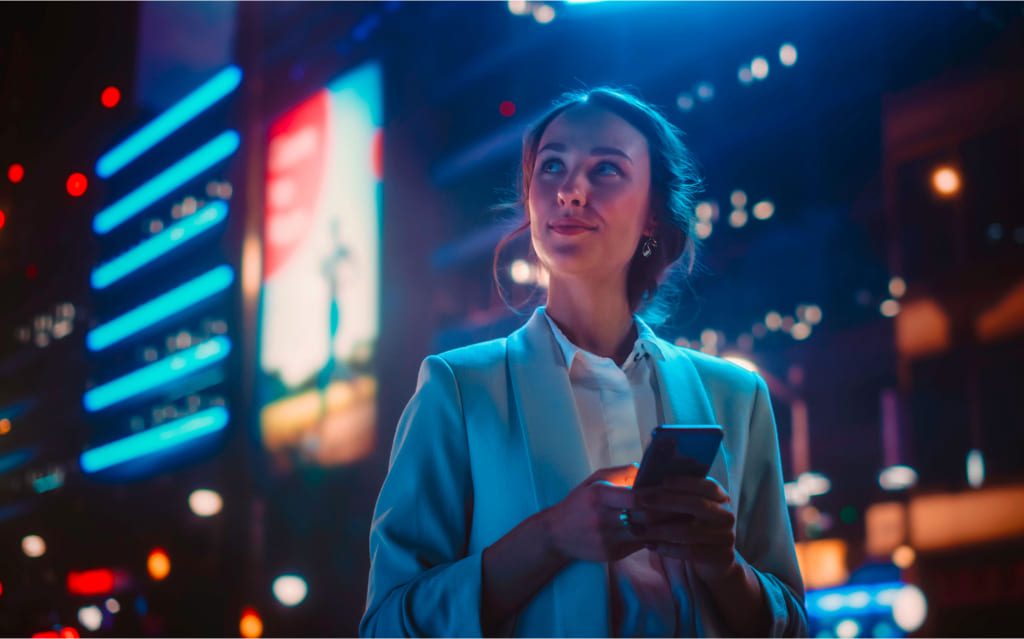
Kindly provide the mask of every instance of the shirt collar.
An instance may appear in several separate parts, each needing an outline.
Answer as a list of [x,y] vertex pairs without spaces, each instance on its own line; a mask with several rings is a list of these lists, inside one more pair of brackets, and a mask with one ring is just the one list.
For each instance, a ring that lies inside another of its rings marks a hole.
[[[644,352],[660,360],[665,360],[659,344],[659,340],[651,328],[634,313],[633,317],[637,330],[638,336],[633,348],[633,352]],[[541,306],[538,311],[542,313],[551,329],[553,335],[564,357],[566,367],[570,369],[577,353],[588,353],[571,342],[557,325],[548,315],[545,307]]]

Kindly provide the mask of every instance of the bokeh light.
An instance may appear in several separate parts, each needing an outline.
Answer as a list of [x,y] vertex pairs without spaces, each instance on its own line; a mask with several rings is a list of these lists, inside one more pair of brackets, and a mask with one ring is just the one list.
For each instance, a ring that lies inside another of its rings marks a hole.
[[510,275],[514,282],[521,284],[529,283],[532,279],[533,275],[533,270],[529,262],[523,259],[515,259],[510,266]]
[[714,95],[714,88],[712,84],[708,82],[702,82],[695,86],[695,93],[700,100],[706,102],[712,99]]
[[533,10],[533,16],[536,21],[541,24],[546,24],[552,22],[555,17],[555,12],[554,8],[546,4],[537,5]]
[[730,201],[733,206],[737,208],[742,208],[747,204],[748,200],[746,193],[742,190],[737,189],[732,192],[730,196]]
[[749,66],[741,66],[738,72],[738,77],[740,82],[745,85],[750,85],[753,81],[753,75]]
[[31,558],[37,558],[42,556],[47,552],[46,544],[42,537],[35,535],[27,535],[22,540],[22,549],[25,555]]
[[101,102],[105,108],[112,108],[118,104],[121,96],[120,91],[115,87],[112,86],[105,88],[101,95]]
[[750,66],[750,70],[753,77],[758,80],[763,80],[769,75],[769,65],[767,59],[759,56],[753,59]]
[[103,614],[99,607],[93,605],[80,608],[77,615],[78,620],[82,625],[86,629],[93,632],[99,630],[103,619]]
[[973,488],[979,488],[983,484],[985,476],[985,470],[984,459],[980,450],[973,449],[969,451],[966,459],[967,475],[969,485]]
[[888,286],[890,294],[895,298],[902,297],[906,291],[906,283],[902,278],[897,276],[890,279],[889,286]]
[[206,489],[200,489],[192,492],[188,499],[189,505],[194,514],[201,517],[210,517],[217,514],[221,511],[223,504],[222,498],[217,492]]
[[736,209],[731,212],[729,218],[729,225],[735,228],[740,228],[746,225],[749,217],[746,211],[742,209]]
[[88,181],[84,175],[80,173],[73,173],[68,179],[66,184],[67,192],[74,197],[78,197],[84,194],[87,189]]
[[754,217],[760,220],[766,220],[772,217],[775,211],[774,203],[766,200],[757,203],[753,208],[753,213]]
[[941,195],[948,197],[954,195],[960,190],[961,184],[961,179],[959,173],[954,169],[947,166],[936,168],[932,175],[932,185],[935,191]]
[[906,545],[900,545],[893,551],[892,558],[892,562],[898,567],[904,569],[908,568],[914,563],[916,556],[914,549]]
[[10,166],[8,170],[8,176],[9,180],[13,183],[17,183],[21,182],[24,176],[24,169],[22,165],[15,163]]
[[301,577],[294,575],[283,575],[275,579],[272,586],[272,590],[275,597],[282,604],[289,607],[296,606],[304,600],[308,591],[308,587],[305,581]]
[[514,114],[516,109],[515,104],[511,101],[506,100],[501,103],[499,107],[499,111],[502,116],[509,117]]
[[246,608],[243,612],[239,625],[239,629],[241,636],[247,639],[255,639],[262,636],[263,630],[263,624],[261,619],[257,613],[252,608]]
[[789,67],[794,65],[797,60],[797,51],[794,45],[788,43],[781,45],[779,52],[779,58],[781,63],[785,66]]
[[147,569],[151,577],[155,580],[159,581],[165,579],[169,574],[171,567],[170,561],[168,556],[164,550],[157,548],[150,552],[147,561]]
[[879,483],[882,489],[889,491],[902,490],[910,487],[916,484],[918,476],[915,470],[909,466],[901,465],[894,465],[883,470],[879,475]]
[[526,0],[508,0],[508,10],[515,15],[527,15],[530,11],[528,4]]
[[780,329],[782,325],[782,319],[780,314],[775,311],[768,312],[765,317],[765,324],[768,329],[772,331],[776,331]]
[[801,341],[806,339],[812,334],[811,326],[802,322],[797,322],[791,327],[790,333],[793,338]]
[[837,622],[835,629],[836,636],[842,639],[849,639],[857,636],[860,631],[860,626],[854,619],[845,619]]
[[887,299],[880,304],[880,310],[881,314],[887,317],[894,317],[900,312],[900,304],[895,300],[891,299]]
[[105,602],[105,606],[110,613],[115,614],[120,611],[120,604],[116,599],[112,598],[108,598]]
[[893,604],[893,616],[897,625],[906,632],[912,632],[918,629],[923,623],[927,613],[927,603],[923,593],[916,585],[906,585],[900,591]]
[[694,97],[689,93],[683,92],[678,95],[676,102],[678,108],[683,111],[690,111],[694,107],[695,103]]

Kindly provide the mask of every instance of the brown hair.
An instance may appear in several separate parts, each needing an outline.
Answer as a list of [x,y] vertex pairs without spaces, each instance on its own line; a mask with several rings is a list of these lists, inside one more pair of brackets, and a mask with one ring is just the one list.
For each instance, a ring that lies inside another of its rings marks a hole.
[[[694,236],[696,197],[703,184],[694,158],[682,141],[682,132],[665,118],[658,110],[633,95],[614,89],[604,87],[564,94],[545,115],[527,129],[523,142],[519,200],[511,206],[522,207],[524,218],[521,224],[500,240],[495,250],[492,271],[500,296],[509,303],[498,277],[499,257],[504,248],[530,226],[529,216],[526,210],[539,143],[547,127],[558,115],[575,106],[592,105],[605,109],[620,117],[641,132],[648,141],[651,157],[651,204],[655,228],[653,236],[658,245],[649,259],[641,255],[642,242],[636,247],[627,276],[627,297],[631,311],[636,312],[641,305],[651,310],[660,287],[668,282],[671,271],[680,270],[687,277],[692,271],[696,260],[697,242]],[[661,320],[671,314],[671,308],[657,309]]]

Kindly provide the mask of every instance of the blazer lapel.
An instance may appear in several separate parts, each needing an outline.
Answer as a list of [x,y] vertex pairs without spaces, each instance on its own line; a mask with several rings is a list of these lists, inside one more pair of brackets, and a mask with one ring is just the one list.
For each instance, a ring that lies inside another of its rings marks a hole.
[[[530,455],[531,471],[538,511],[558,503],[591,474],[579,418],[564,361],[545,319],[538,309],[524,327],[509,336],[507,349],[510,379],[514,401]],[[550,605],[553,618],[546,622],[557,625],[553,635],[595,637],[609,636],[607,573],[604,563],[575,561],[553,579],[552,588],[541,591],[529,607],[523,622],[532,617],[529,612],[539,613]]]

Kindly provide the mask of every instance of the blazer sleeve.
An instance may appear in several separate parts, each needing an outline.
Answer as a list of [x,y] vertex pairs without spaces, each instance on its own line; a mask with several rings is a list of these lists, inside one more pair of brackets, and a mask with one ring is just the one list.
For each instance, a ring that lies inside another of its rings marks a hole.
[[785,498],[779,442],[767,387],[762,377],[753,372],[757,384],[751,416],[748,449],[742,479],[742,503],[737,514],[737,552],[756,571],[770,612],[771,624],[767,632],[769,637],[806,637],[808,632],[803,583],[797,562],[792,531]]
[[410,637],[431,636],[481,636],[481,553],[467,554],[472,512],[473,492],[466,429],[457,380],[449,364],[438,356],[429,356],[420,367],[417,389],[399,420],[387,474],[376,505],[370,532],[370,569],[366,609],[359,627],[360,636]]

